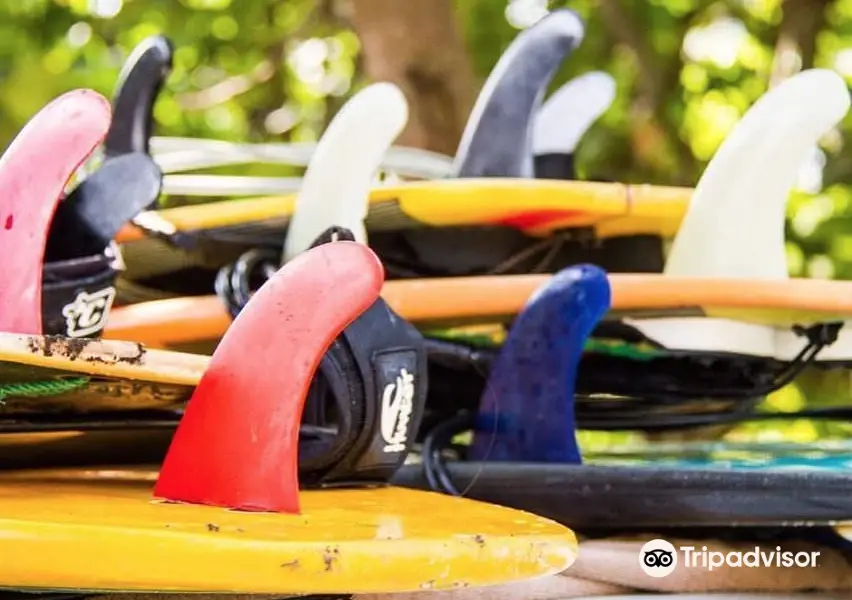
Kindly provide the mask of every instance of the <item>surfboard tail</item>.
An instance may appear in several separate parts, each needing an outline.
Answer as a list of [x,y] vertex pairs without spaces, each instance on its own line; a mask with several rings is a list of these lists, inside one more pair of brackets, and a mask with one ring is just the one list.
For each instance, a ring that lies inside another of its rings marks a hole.
[[225,333],[191,399],[165,459],[154,492],[156,497],[172,501],[221,506],[241,510],[297,513],[299,509],[297,449],[300,423],[309,387],[322,358],[334,339],[378,298],[383,280],[382,264],[367,246],[346,241],[320,245],[294,258],[260,288]]
[[378,83],[367,87],[347,102],[334,118],[320,141],[307,169],[288,228],[284,251],[284,261],[289,260],[310,246],[314,239],[331,226],[343,227],[353,232],[357,241],[366,242],[366,230],[363,222],[367,215],[370,189],[384,156],[407,122],[408,106],[404,95],[394,84]]
[[665,268],[665,274],[700,277],[731,277],[755,279],[786,279],[788,275],[784,235],[784,222],[787,201],[802,165],[819,140],[846,115],[850,106],[850,93],[842,77],[830,70],[812,69],[789,78],[765,94],[752,106],[723,143],[709,164],[696,187],[686,215],[672,244]]
[[[89,281],[95,288],[78,281],[79,285],[56,290],[58,296],[47,302],[47,308],[59,307],[57,330],[43,330],[42,273],[47,239],[52,219],[66,184],[74,173],[104,138],[110,123],[110,105],[105,98],[93,91],[80,89],[66,93],[49,103],[30,120],[13,141],[0,160],[0,253],[4,256],[3,283],[0,287],[0,331],[25,334],[66,333],[62,307],[82,294],[97,293],[100,282]],[[86,303],[87,314],[72,313],[68,316],[72,324],[89,330],[93,324],[103,328],[102,311],[96,306]]]
[[575,13],[569,10],[555,10],[528,29],[520,33],[501,57],[484,84],[467,123],[455,158],[454,169],[458,177],[533,177],[532,141],[534,120],[547,88],[560,65],[569,53],[581,43],[584,35],[584,25]]

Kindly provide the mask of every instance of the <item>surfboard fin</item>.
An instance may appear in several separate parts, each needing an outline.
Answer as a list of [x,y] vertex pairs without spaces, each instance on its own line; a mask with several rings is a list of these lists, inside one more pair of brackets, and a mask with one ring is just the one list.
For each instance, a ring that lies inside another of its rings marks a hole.
[[135,47],[122,68],[113,100],[113,120],[104,142],[104,150],[107,158],[133,153],[149,154],[149,144],[153,129],[153,107],[159,93],[172,70],[173,60],[173,47],[165,36],[157,35],[148,38]]
[[506,177],[533,178],[532,140],[534,120],[547,88],[560,65],[569,53],[580,44],[584,35],[584,24],[574,12],[563,9],[553,11],[531,27],[521,32],[503,54],[485,82],[466,125],[454,162],[454,170],[458,177],[466,178],[483,177]]
[[820,138],[846,115],[850,106],[850,93],[842,77],[833,71],[822,69],[810,69],[791,77],[766,93],[750,108],[723,143],[710,162],[696,187],[688,209],[670,250],[664,271],[668,275],[703,277],[731,277],[757,279],[786,279],[788,275],[784,235],[784,224],[786,204],[801,166]]
[[[70,286],[60,286],[54,289],[52,299],[43,303],[43,263],[48,233],[52,219],[66,184],[74,173],[104,138],[110,123],[110,106],[108,101],[94,91],[81,89],[65,93],[42,108],[20,132],[0,159],[0,252],[4,259],[2,284],[0,288],[0,331],[20,334],[67,333],[66,320],[72,334],[103,327],[105,311],[102,301],[111,288],[103,288],[100,276],[102,269],[95,265],[98,276],[79,278]],[[75,269],[92,274],[92,265],[76,265]],[[85,305],[85,314],[73,311],[81,303]],[[43,316],[43,312],[57,317],[58,324]],[[70,307],[67,316],[62,315],[62,306]]]
[[353,242],[344,241],[320,245],[297,256],[274,275],[254,295],[222,338],[186,409],[163,464],[153,495],[171,501],[220,506],[239,510],[295,513],[299,512],[297,451],[300,422],[308,389],[322,357],[335,338],[378,299],[383,281],[383,271],[380,261],[368,247]]
[[595,71],[573,78],[548,98],[535,118],[532,149],[534,157],[535,177],[545,179],[572,180],[576,178],[574,156],[581,139],[594,123],[611,105],[616,95],[616,83],[612,76],[602,71]]
[[515,320],[497,358],[493,364],[480,404],[471,451],[471,460],[580,463],[581,455],[576,439],[574,408],[574,395],[577,371],[586,341],[611,305],[610,287],[606,273],[594,265],[580,265],[563,269],[532,295],[526,306]]
[[306,171],[301,189],[298,194],[286,236],[283,260],[288,261],[307,248],[327,227],[340,226],[353,232],[357,241],[365,243],[367,238],[364,220],[367,215],[370,189],[384,156],[407,122],[408,116],[407,101],[399,88],[390,83],[376,83],[365,88],[349,100],[335,116],[322,137]]
[[152,158],[142,153],[131,153],[107,159],[98,169],[83,180],[58,207],[51,228],[46,255],[48,262],[88,256],[100,253],[112,242],[122,227],[143,211],[156,202],[161,190],[162,174]]

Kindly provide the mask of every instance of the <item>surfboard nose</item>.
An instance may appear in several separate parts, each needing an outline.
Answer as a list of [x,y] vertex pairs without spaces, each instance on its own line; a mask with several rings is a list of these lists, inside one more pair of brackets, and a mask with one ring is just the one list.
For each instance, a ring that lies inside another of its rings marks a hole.
[[671,275],[705,277],[736,277],[758,279],[784,279],[788,277],[784,235],[784,222],[786,205],[801,166],[819,138],[843,118],[850,108],[850,94],[842,77],[830,70],[812,69],[793,76],[765,94],[750,108],[715,154],[697,185],[686,215],[672,244],[664,272]]
[[335,116],[323,135],[309,164],[296,200],[285,243],[284,260],[289,260],[309,247],[320,234],[332,226],[343,227],[352,231],[357,241],[366,243],[367,234],[364,223],[368,210],[369,195],[373,180],[385,155],[408,121],[408,104],[401,90],[393,84],[383,82],[368,86],[349,100]]
[[575,434],[574,394],[577,371],[586,341],[611,305],[611,289],[606,273],[594,265],[578,265],[561,270],[533,294],[514,322],[498,357],[492,366],[485,390],[481,399],[472,448],[472,460],[580,463],[581,457]]
[[548,86],[560,65],[569,53],[580,44],[584,35],[584,27],[580,18],[571,10],[555,10],[516,37],[492,70],[480,93],[469,118],[457,151],[453,169],[458,177],[510,177],[533,178],[532,140],[534,120]]

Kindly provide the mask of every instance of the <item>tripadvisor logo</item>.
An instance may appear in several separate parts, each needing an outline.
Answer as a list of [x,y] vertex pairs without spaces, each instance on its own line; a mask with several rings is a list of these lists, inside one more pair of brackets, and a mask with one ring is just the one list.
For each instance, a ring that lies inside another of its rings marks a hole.
[[711,571],[724,566],[754,568],[764,567],[813,568],[817,566],[820,552],[799,552],[785,551],[779,546],[767,550],[755,545],[754,550],[722,552],[708,550],[707,546],[681,546],[676,548],[670,543],[661,539],[655,539],[645,544],[639,552],[639,565],[648,576],[659,578],[669,576],[680,563],[686,568],[699,568]]

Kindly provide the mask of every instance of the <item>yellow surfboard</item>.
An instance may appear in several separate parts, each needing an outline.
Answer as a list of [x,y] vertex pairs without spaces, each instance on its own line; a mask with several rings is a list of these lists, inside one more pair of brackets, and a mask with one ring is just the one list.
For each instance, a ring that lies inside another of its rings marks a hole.
[[[443,227],[489,225],[503,225],[513,227],[532,235],[547,235],[555,230],[593,227],[596,235],[603,238],[625,235],[656,234],[672,238],[685,212],[692,193],[692,188],[593,182],[495,178],[477,179],[455,179],[409,182],[372,188],[366,225],[369,231],[403,229],[415,227]],[[265,223],[272,227],[283,227],[292,215],[296,195],[221,201],[144,213],[138,220],[168,230],[183,232],[233,227],[254,223]],[[121,244],[143,239],[143,231],[129,224],[116,238]]]
[[167,503],[151,498],[152,471],[94,470],[84,478],[59,471],[6,472],[0,475],[0,582],[2,588],[52,590],[210,592],[296,594],[372,593],[453,589],[518,581],[563,571],[576,559],[577,541],[568,528],[528,513],[434,493],[394,488],[302,491],[302,512],[298,515],[240,512],[214,507]]

